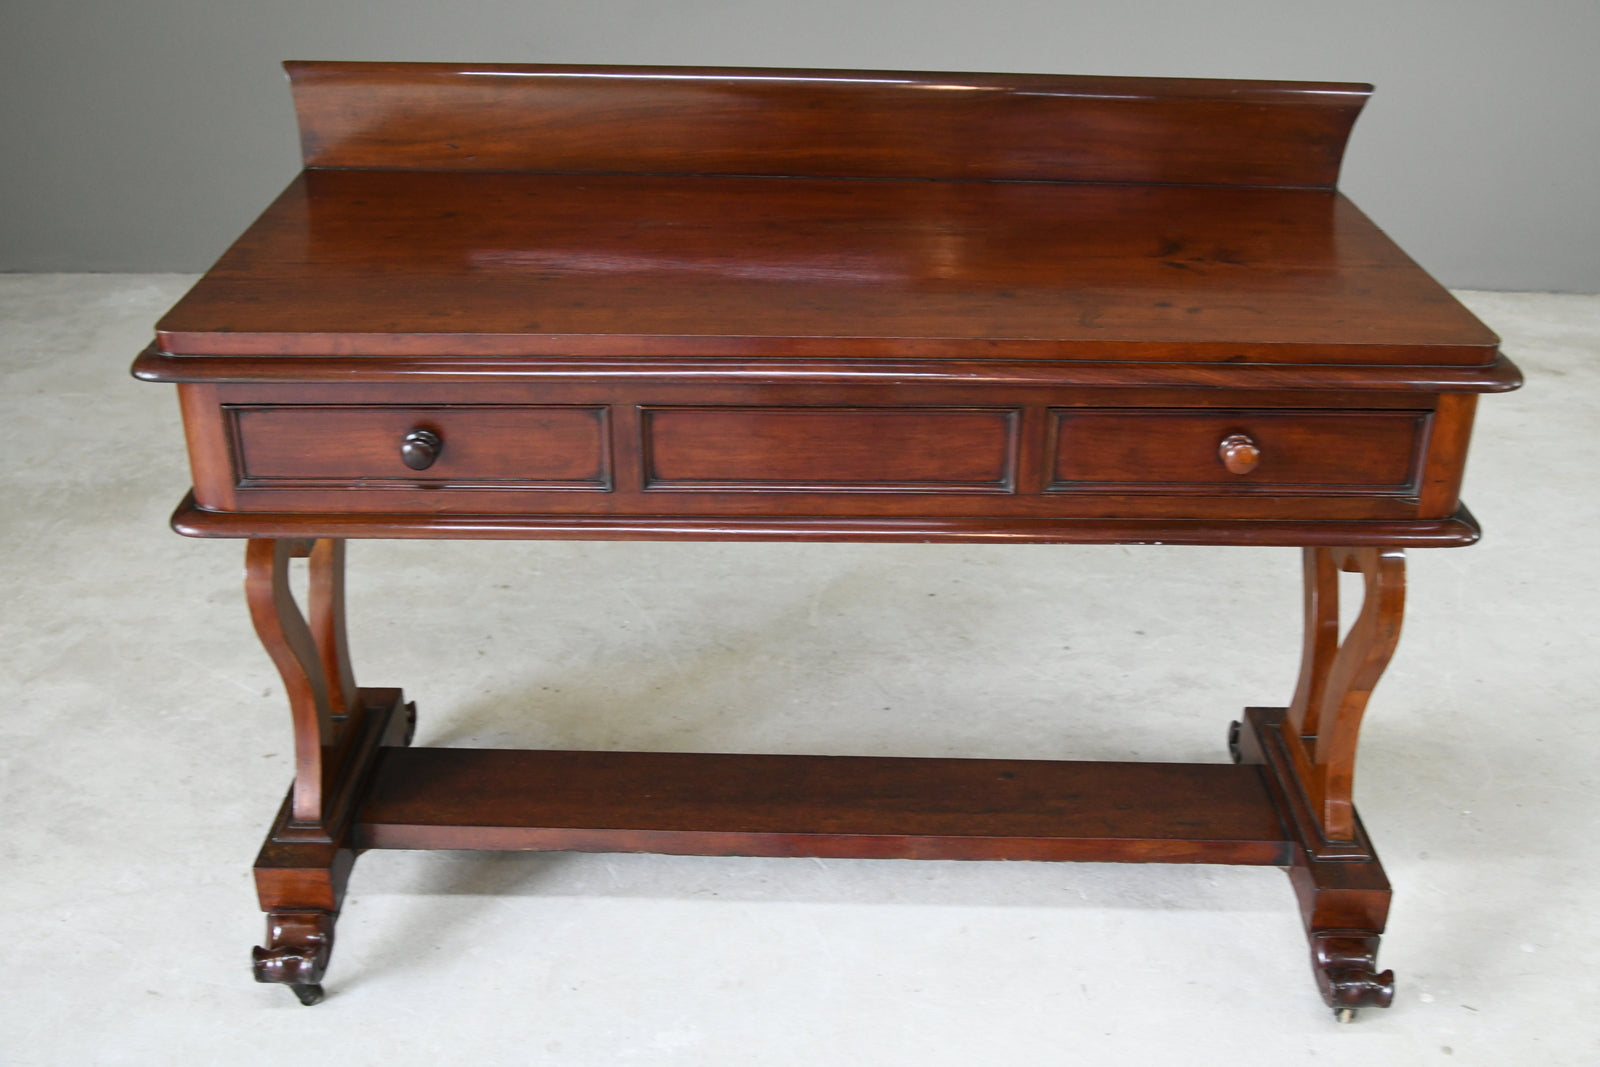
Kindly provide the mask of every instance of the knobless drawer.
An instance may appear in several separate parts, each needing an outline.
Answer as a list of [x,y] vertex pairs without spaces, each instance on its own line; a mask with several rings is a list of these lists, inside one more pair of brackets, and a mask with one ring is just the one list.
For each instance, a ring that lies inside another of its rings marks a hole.
[[1009,409],[947,408],[646,407],[641,411],[645,490],[715,490],[877,492],[1009,492],[1013,489],[1019,412]]

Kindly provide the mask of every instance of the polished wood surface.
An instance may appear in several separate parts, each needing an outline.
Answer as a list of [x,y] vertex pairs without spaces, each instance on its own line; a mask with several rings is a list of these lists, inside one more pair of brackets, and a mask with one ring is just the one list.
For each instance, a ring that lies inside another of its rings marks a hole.
[[1439,520],[1384,521],[1079,518],[1049,518],[973,516],[721,516],[675,515],[629,516],[599,515],[360,513],[217,512],[197,506],[191,494],[181,502],[171,518],[174,530],[189,537],[360,537],[485,540],[499,539],[717,541],[779,541],[908,543],[1228,545],[1259,547],[1317,545],[1339,547],[1361,540],[1395,547],[1442,548],[1469,546],[1481,538],[1481,528],[1467,508]]
[[559,850],[824,857],[1201,862],[1289,865],[1289,847],[1255,770],[1223,764],[1133,764],[1008,760],[441,749],[386,750],[357,821],[356,842],[364,847]]
[[[1284,739],[1326,839],[1333,841],[1351,840],[1354,832],[1353,775],[1359,727],[1372,691],[1391,659],[1399,639],[1405,599],[1404,551],[1392,548],[1329,549],[1308,547],[1304,551],[1306,621],[1301,677],[1284,725]],[[1338,574],[1342,570],[1363,576],[1364,597],[1359,611],[1342,639],[1339,634],[1340,612]]]
[[1354,84],[927,72],[459,64],[293,62],[286,64],[293,86],[306,166],[322,168],[1071,181],[1332,187],[1347,136],[1372,87]]
[[[361,739],[347,749],[347,758],[331,764],[330,793],[342,799],[310,822],[295,817],[296,790],[292,787],[255,861],[254,878],[261,909],[267,913],[267,943],[252,950],[252,970],[257,981],[287,985],[304,1004],[312,1005],[322,1000],[321,980],[332,954],[336,919],[341,911],[357,852],[352,840],[352,799],[366,787],[380,748],[408,745],[415,725],[415,707],[403,703],[400,691],[391,689],[358,689],[354,706],[360,708]],[[320,542],[317,548],[332,547],[329,542]]]
[[160,348],[172,355],[699,357],[945,358],[1481,366],[1495,362],[1498,340],[1345,198],[1333,191],[1037,182],[965,182],[314,170],[303,173],[156,328]]
[[1073,409],[1055,414],[1051,489],[1059,491],[1108,488],[1203,492],[1224,486],[1230,492],[1269,492],[1277,496],[1322,492],[1400,493],[1414,498],[1422,443],[1430,420],[1428,411],[1391,412],[1306,410],[1210,411]]
[[[1472,407],[1446,406],[1430,391],[1389,392],[1027,387],[954,381],[867,385],[718,384],[640,380],[505,382],[490,383],[192,384],[209,402],[193,405],[189,426],[198,507],[221,513],[320,515],[331,531],[345,514],[417,515],[416,526],[453,516],[594,516],[597,525],[658,531],[684,520],[736,519],[726,529],[824,516],[857,520],[861,538],[892,534],[903,519],[949,519],[976,531],[993,518],[1016,519],[1015,538],[1066,539],[1039,520],[1171,520],[1174,531],[1197,520],[1435,522],[1457,513],[1462,435],[1450,420],[1471,417]],[[1221,444],[1239,433],[1257,442],[1259,462],[1244,475],[1229,471]],[[405,439],[420,431],[439,438],[434,460],[420,470],[406,462]],[[1222,530],[1221,543],[1258,543],[1254,525]],[[1367,537],[1391,540],[1397,532],[1373,526]]]
[[1259,443],[1247,433],[1230,433],[1219,443],[1218,452],[1227,470],[1232,474],[1241,476],[1254,472],[1260,463],[1261,453]]
[[381,484],[385,477],[402,484],[469,486],[473,484],[608,488],[605,407],[476,405],[472,406],[372,405],[354,397],[345,405],[229,405],[238,457],[238,485],[256,487],[331,484]]
[[271,657],[285,685],[294,726],[295,770],[294,819],[308,823],[320,821],[324,813],[324,796],[330,761],[325,758],[337,735],[331,710],[330,681],[323,667],[324,660],[303,614],[293,600],[287,570],[299,547],[293,541],[252,540],[246,558],[246,599],[258,637]]
[[531,381],[558,383],[579,379],[598,381],[647,378],[665,383],[804,385],[873,384],[905,385],[956,380],[973,385],[991,384],[1162,389],[1196,387],[1258,392],[1265,390],[1410,392],[1430,390],[1497,393],[1518,389],[1523,382],[1519,369],[1503,355],[1484,365],[1269,364],[1233,362],[971,359],[850,359],[827,353],[825,339],[795,339],[795,350],[813,353],[782,358],[646,357],[457,355],[372,358],[360,355],[173,355],[152,344],[134,360],[133,375],[143,381],[184,384],[192,391],[212,382],[289,383],[406,383],[425,389],[435,383],[495,382],[508,388]]
[[[1376,964],[1392,891],[1354,806],[1356,736],[1402,624],[1405,548],[1471,544],[1479,529],[1459,498],[1477,397],[1521,384],[1494,337],[1332,186],[1367,86],[963,74],[290,63],[307,168],[162,322],[134,373],[178,385],[195,487],[173,518],[183,534],[247,538],[247,603],[290,697],[297,775],[254,868],[269,935],[253,956],[256,977],[318,1001],[351,866],[362,848],[580,849],[750,855],[1217,862],[1285,865],[1298,899],[1317,990],[1341,1016],[1392,1002],[1394,976]],[[398,689],[357,688],[344,631],[344,537],[558,538],[1293,545],[1305,552],[1305,659],[1289,708],[1250,708],[1228,736],[1233,765],[798,756],[409,749],[416,713]],[[1365,594],[1347,630],[1337,602],[1340,569],[1362,574]],[[303,612],[290,576],[303,559],[308,572]]]
[[1393,971],[1377,971],[1377,954],[1392,900],[1392,888],[1358,817],[1352,822],[1347,841],[1328,842],[1313,806],[1308,802],[1300,769],[1287,746],[1292,735],[1286,708],[1246,708],[1244,721],[1234,724],[1229,747],[1236,762],[1257,767],[1288,837],[1294,842],[1289,870],[1307,937],[1314,978],[1324,1000],[1343,1021],[1350,1021],[1358,1008],[1390,1006],[1394,995]]

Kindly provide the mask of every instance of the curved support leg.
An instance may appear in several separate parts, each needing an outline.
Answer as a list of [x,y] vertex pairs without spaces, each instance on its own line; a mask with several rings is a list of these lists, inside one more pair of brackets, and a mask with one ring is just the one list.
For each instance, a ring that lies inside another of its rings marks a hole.
[[[1354,766],[1360,725],[1372,692],[1392,656],[1399,639],[1404,608],[1405,564],[1402,549],[1365,547],[1344,549],[1308,548],[1304,550],[1306,611],[1305,642],[1300,680],[1284,724],[1284,737],[1300,782],[1323,836],[1330,841],[1352,842],[1356,830],[1352,797]],[[1341,642],[1338,635],[1339,617],[1338,571],[1362,573],[1366,592],[1359,613]]]
[[[326,750],[335,743],[335,724],[323,654],[292,595],[289,579],[289,561],[313,551],[307,542],[284,539],[251,539],[246,550],[246,598],[256,633],[278,670],[287,691],[293,724],[295,757],[295,777],[293,791],[293,820],[304,825],[322,825],[325,820],[324,800],[328,763]],[[342,636],[342,620],[337,629]]]
[[[1341,1020],[1350,1021],[1359,1007],[1388,1007],[1394,994],[1394,973],[1377,970],[1376,958],[1391,899],[1390,886],[1353,806],[1352,791],[1359,728],[1372,692],[1397,647],[1403,614],[1405,586],[1404,553],[1397,548],[1304,548],[1305,634],[1301,674],[1289,709],[1248,708],[1244,727],[1230,732],[1229,748],[1236,762],[1260,763],[1277,809],[1296,842],[1289,874],[1297,893],[1319,991]],[[1339,575],[1342,570],[1362,574],[1365,594],[1355,619],[1340,638]]]
[[323,999],[324,993],[321,982],[332,952],[336,914],[326,911],[307,910],[303,911],[275,911],[268,914],[266,946],[253,948],[254,974],[257,982],[287,984],[303,1005],[314,1005]]
[[[254,973],[258,981],[287,984],[306,1005],[322,999],[321,981],[332,947],[334,926],[357,850],[350,824],[383,746],[408,744],[415,727],[415,710],[398,689],[357,689],[349,662],[344,615],[344,543],[339,540],[253,539],[246,552],[246,595],[253,623],[287,690],[294,730],[295,776],[288,796],[256,860],[254,874],[261,909],[268,913],[268,942],[254,951]],[[294,559],[307,560],[307,610],[303,615],[292,594],[288,572]]]
[[345,719],[359,710],[358,694],[348,650],[345,620],[345,541],[341,539],[323,539],[313,542],[308,555],[308,598],[309,625],[328,690],[330,716],[336,720]]

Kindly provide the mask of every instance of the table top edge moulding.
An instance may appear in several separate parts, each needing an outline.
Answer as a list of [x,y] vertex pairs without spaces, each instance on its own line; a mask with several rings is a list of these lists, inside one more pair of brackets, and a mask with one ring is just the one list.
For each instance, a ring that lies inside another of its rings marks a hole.
[[[1318,990],[1341,1016],[1390,1002],[1393,976],[1375,964],[1391,891],[1351,800],[1356,737],[1368,697],[1394,650],[1404,605],[1404,549],[1471,545],[1480,531],[1459,497],[1478,395],[1521,385],[1497,338],[1335,188],[1345,143],[1372,87],[1363,84],[914,72],[586,66],[288,62],[305,168],[160,322],[134,376],[177,385],[194,485],[172,519],[180,534],[246,539],[246,597],[257,632],[285,682],[295,731],[296,776],[254,871],[269,933],[254,974],[317,1001],[350,866],[365,847],[561,849],[744,855],[1249,863],[1287,866],[1298,897]],[[416,712],[398,689],[357,687],[346,648],[342,585],[347,538],[841,541],[1290,546],[1302,549],[1306,635],[1300,680],[1287,708],[1248,708],[1229,733],[1230,764],[1163,764],[411,749]],[[1339,572],[1363,577],[1354,623],[1340,625]],[[309,576],[303,612],[288,579],[303,559]]]

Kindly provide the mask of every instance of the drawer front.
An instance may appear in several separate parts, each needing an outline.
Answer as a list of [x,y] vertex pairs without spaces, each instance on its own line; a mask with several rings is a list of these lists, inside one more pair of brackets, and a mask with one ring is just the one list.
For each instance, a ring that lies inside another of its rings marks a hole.
[[[1200,411],[1103,409],[1058,409],[1051,411],[1051,477],[1047,492],[1256,493],[1414,495],[1417,487],[1429,413],[1424,411]],[[1225,441],[1251,451],[1231,469],[1225,454]]]
[[736,490],[778,492],[1009,492],[1013,487],[1018,412],[1004,409],[886,408],[658,407],[641,411],[645,490]]
[[[608,489],[610,483],[606,410],[603,406],[526,406],[492,405],[391,406],[344,405],[228,406],[240,488],[375,488],[408,486]],[[412,469],[402,458],[402,443],[417,430],[433,434],[437,441],[436,453],[424,469]]]
[[[379,385],[242,384],[199,387],[185,399],[200,507],[221,512],[324,514],[719,517],[960,518],[964,519],[1395,520],[1444,517],[1453,511],[1462,454],[1431,398],[1352,394],[1230,396],[1220,390],[1092,390],[911,382],[884,387],[619,382],[451,382]],[[418,470],[404,462],[402,443],[419,430],[437,437],[436,452]],[[1220,448],[1229,437],[1247,441],[1248,464]]]

